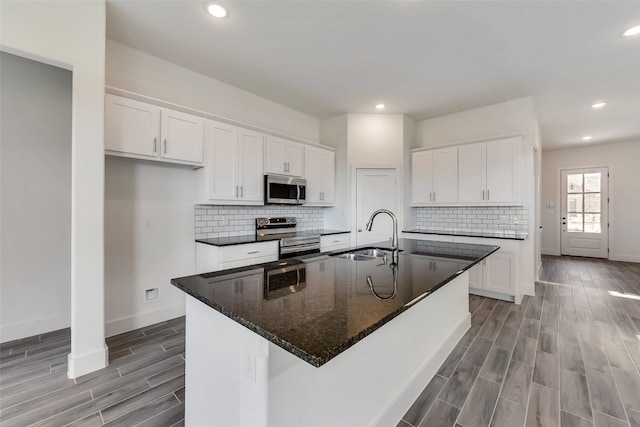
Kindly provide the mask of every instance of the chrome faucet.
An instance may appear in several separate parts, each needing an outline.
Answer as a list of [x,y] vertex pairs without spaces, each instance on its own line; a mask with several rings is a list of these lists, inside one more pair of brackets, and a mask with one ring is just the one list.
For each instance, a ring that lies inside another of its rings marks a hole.
[[391,249],[394,251],[398,249],[398,234],[397,219],[394,213],[386,209],[379,209],[372,213],[371,217],[366,225],[366,230],[371,232],[372,228],[374,219],[378,214],[383,213],[388,214],[392,218],[393,224],[393,228],[392,245]]

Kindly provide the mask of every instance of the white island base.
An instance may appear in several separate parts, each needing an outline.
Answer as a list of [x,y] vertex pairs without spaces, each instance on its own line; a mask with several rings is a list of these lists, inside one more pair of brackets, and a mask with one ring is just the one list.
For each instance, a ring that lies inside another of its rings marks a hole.
[[436,372],[471,324],[468,308],[468,271],[456,278],[319,368],[313,366],[230,319],[188,294],[186,305],[186,400],[185,423],[187,427],[221,426],[282,427],[326,427],[395,426]]

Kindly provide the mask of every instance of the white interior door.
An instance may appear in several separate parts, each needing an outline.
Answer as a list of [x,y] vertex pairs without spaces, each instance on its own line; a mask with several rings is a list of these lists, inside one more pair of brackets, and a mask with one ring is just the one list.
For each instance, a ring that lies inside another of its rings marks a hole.
[[356,172],[356,230],[356,244],[363,245],[390,240],[393,232],[392,221],[388,215],[383,214],[377,215],[371,232],[366,230],[366,225],[372,213],[379,209],[387,209],[397,214],[397,206],[396,169],[390,168],[358,168]]
[[591,168],[587,169],[561,170],[562,201],[561,224],[561,255],[567,255],[602,258],[608,258],[608,168]]

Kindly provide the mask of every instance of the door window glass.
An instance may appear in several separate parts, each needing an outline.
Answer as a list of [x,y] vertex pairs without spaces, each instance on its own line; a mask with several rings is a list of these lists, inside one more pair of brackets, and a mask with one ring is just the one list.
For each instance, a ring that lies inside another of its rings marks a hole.
[[588,173],[584,174],[571,174],[567,175],[567,232],[601,233],[601,208],[602,204],[601,183],[601,173]]

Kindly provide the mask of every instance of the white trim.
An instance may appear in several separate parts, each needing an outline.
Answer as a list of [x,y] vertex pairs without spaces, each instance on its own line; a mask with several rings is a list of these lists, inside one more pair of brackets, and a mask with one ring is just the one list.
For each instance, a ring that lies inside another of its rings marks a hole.
[[618,254],[614,253],[610,253],[609,260],[614,261],[632,262],[636,263],[640,263],[640,256],[636,255]]
[[184,303],[158,309],[151,311],[140,313],[125,317],[109,321],[105,323],[105,336],[108,337],[168,320],[185,315],[185,305]]
[[103,348],[90,353],[84,354],[75,358],[72,357],[72,353],[68,354],[68,367],[67,374],[68,378],[73,379],[94,371],[104,368],[108,365],[108,348],[105,344]]
[[503,293],[478,288],[470,287],[469,289],[469,293],[474,295],[478,295],[491,298],[496,299],[512,302],[516,302],[516,298],[514,295],[510,295]]
[[122,89],[110,86],[105,86],[105,92],[111,94],[125,97],[127,98],[149,103],[178,111],[229,124],[262,133],[291,140],[315,147],[333,151],[335,152],[336,148],[301,138],[283,134],[273,130],[264,128],[240,121],[221,116],[216,115],[203,111],[166,101],[132,92]]
[[58,315],[29,321],[25,322],[12,324],[0,327],[0,342],[6,342],[41,334],[53,331],[70,327],[71,321],[71,313],[65,313]]
[[542,255],[559,256],[561,255],[559,250],[554,248],[543,248],[542,247],[541,252]]
[[397,395],[396,399],[385,408],[383,413],[374,421],[372,425],[382,427],[395,425],[400,417],[405,413],[417,398],[426,385],[431,381],[435,374],[458,342],[471,327],[471,315],[469,312],[455,328],[451,335],[440,345],[431,358],[429,358],[415,374],[404,388]]
[[424,151],[440,148],[477,143],[510,138],[519,137],[523,140],[527,136],[526,132],[517,132],[508,134],[493,136],[474,139],[460,141],[439,145],[430,146],[411,149],[411,153],[415,152]]

